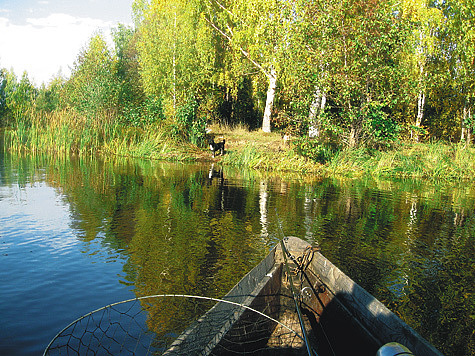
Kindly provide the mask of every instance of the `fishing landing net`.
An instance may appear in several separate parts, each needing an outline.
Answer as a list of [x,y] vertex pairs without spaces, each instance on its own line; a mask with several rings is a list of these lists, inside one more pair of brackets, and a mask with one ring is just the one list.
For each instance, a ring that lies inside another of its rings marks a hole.
[[[60,331],[46,348],[44,355],[226,355],[251,354],[268,355],[295,354],[306,346],[299,332],[299,322],[294,313],[280,309],[282,295],[265,295],[255,298],[247,305],[226,300],[187,295],[156,295],[127,300],[105,306],[79,318]],[[189,314],[176,319],[169,311],[185,304]],[[208,310],[210,303],[215,305]]]
[[[244,354],[265,355],[283,355],[304,354],[306,349],[311,355],[310,345],[314,340],[308,340],[305,329],[311,330],[311,320],[303,317],[297,301],[301,296],[297,296],[286,256],[285,263],[277,263],[276,247],[222,299],[197,296],[172,294],[141,297],[109,305],[82,316],[73,322],[56,335],[46,349],[44,355],[234,355]],[[282,252],[286,250],[282,242]]]

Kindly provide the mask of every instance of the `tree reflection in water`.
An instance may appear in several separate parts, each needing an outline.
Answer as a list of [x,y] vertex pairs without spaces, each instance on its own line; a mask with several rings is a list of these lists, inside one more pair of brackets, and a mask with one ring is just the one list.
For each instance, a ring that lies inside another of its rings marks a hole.
[[[47,183],[59,189],[69,202],[73,219],[72,227],[84,242],[100,240],[102,248],[112,255],[119,254],[127,259],[120,282],[134,289],[136,296],[171,293],[221,297],[248,271],[261,260],[281,236],[278,226],[280,220],[285,234],[298,236],[321,245],[323,254],[447,355],[475,354],[473,331],[475,327],[474,274],[475,186],[468,184],[438,185],[420,181],[407,181],[342,180],[301,177],[280,178],[210,165],[191,165],[125,160],[102,161],[91,159],[50,159],[43,157],[29,159],[17,157],[17,167],[28,166],[28,174],[40,174],[30,167],[47,167],[45,174]],[[181,300],[165,299],[146,305],[150,312],[149,327],[160,334],[175,332],[183,320],[192,320],[210,305],[201,305]]]

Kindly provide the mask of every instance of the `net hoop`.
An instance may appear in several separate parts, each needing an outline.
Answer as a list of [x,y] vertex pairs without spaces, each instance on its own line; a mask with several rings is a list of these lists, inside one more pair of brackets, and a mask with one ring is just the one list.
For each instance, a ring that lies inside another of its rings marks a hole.
[[208,297],[194,295],[180,294],[158,294],[156,295],[144,296],[125,300],[106,305],[81,316],[70,323],[58,332],[49,343],[45,349],[43,356],[47,355],[55,341],[67,330],[75,324],[88,317],[94,314],[113,307],[119,305],[131,302],[135,302],[148,299],[159,298],[185,298],[205,300],[224,303],[236,306],[258,314],[266,318],[271,321],[276,323],[296,336],[301,340],[305,341],[301,335],[291,328],[279,321],[253,308],[242,304],[223,299]]

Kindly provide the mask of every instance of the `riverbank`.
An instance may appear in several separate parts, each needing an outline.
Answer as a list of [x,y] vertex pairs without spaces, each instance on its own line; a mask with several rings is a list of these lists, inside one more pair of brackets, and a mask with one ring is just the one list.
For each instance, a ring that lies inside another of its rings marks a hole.
[[384,151],[360,149],[341,151],[324,169],[331,174],[349,177],[357,177],[368,174],[380,178],[419,178],[444,181],[471,180],[475,179],[475,149],[470,146],[455,144],[448,144],[440,142],[433,142],[429,143],[401,143],[391,150]]
[[71,125],[71,120],[67,127],[63,125],[50,125],[33,129],[9,131],[7,144],[11,150],[34,152],[93,154],[111,155],[155,160],[216,162],[225,165],[259,170],[277,174],[307,174],[325,176],[337,176],[349,178],[358,178],[364,176],[372,176],[376,178],[419,178],[442,181],[471,180],[475,179],[475,147],[464,145],[439,142],[423,143],[398,143],[394,148],[383,151],[362,148],[339,151],[326,163],[322,164],[297,153],[295,141],[284,141],[279,132],[265,133],[259,130],[250,131],[243,127],[232,128],[215,125],[211,126],[211,134],[218,141],[224,138],[226,142],[226,155],[213,157],[208,147],[200,148],[188,142],[174,140],[162,130],[146,130],[135,128],[116,128],[112,130],[85,130],[83,125]]
[[475,176],[475,147],[457,144],[448,144],[440,142],[422,143],[399,143],[392,149],[381,151],[364,148],[343,150],[335,154],[333,158],[326,164],[321,164],[297,154],[293,142],[284,142],[279,133],[272,133],[268,134],[261,131],[250,132],[242,128],[235,129],[217,128],[215,130],[217,137],[225,137],[227,146],[227,154],[220,159],[222,164],[229,165],[237,165],[254,169],[260,169],[277,172],[286,172],[290,171],[328,176],[340,176],[350,178],[357,178],[368,175],[379,178],[418,178],[447,181],[464,180],[473,180]]

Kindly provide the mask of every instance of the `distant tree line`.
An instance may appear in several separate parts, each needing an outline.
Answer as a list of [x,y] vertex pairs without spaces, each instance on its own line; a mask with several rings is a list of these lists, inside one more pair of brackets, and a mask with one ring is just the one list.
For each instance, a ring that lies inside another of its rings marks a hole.
[[261,127],[264,133],[276,129],[296,137],[302,154],[323,159],[334,150],[365,145],[377,148],[386,148],[399,139],[416,141],[431,139],[471,143],[474,126],[475,80],[475,6],[472,1],[376,0],[189,0],[135,0],[132,7],[135,28],[120,25],[112,31],[114,46],[109,48],[102,33],[94,35],[78,56],[68,80],[59,76],[37,89],[30,81],[26,72],[19,80],[12,71],[2,69],[0,73],[0,125],[14,127],[30,116],[60,110],[72,110],[87,121],[109,120],[115,124],[143,128],[154,125],[197,144],[202,141],[206,123],[244,124],[251,128]]

